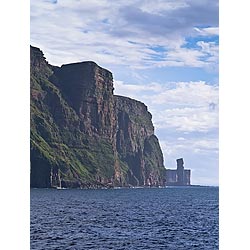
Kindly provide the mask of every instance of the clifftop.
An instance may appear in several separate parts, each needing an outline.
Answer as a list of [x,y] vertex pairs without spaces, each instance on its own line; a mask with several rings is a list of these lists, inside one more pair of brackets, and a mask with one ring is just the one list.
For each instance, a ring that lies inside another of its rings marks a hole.
[[90,61],[62,65],[61,67],[52,66],[47,63],[41,50],[31,46],[31,159],[31,187],[54,187],[58,186],[69,187],[79,187],[83,188],[90,187],[113,186],[154,186],[163,185],[165,169],[163,165],[163,156],[158,141],[154,133],[151,114],[149,113],[145,104],[127,97],[113,95],[113,77],[111,72]]

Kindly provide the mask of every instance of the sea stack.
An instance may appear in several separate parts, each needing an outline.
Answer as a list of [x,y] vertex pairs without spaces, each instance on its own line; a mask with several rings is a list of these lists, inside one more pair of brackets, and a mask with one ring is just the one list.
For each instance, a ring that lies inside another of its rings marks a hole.
[[191,170],[187,169],[184,169],[184,163],[183,158],[181,158],[176,160],[177,162],[177,169],[175,170],[171,169],[167,169],[166,172],[166,185],[169,186],[187,186],[191,185],[191,180],[190,182],[191,176]]

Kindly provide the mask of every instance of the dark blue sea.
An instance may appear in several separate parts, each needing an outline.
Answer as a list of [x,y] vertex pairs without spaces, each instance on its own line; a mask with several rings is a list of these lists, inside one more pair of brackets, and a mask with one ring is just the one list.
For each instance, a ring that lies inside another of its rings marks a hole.
[[218,187],[173,187],[169,188],[112,189],[100,190],[69,190],[43,189],[31,189],[31,205],[30,244],[32,250],[43,250],[56,249],[60,250],[75,249],[118,249],[129,249],[179,250],[183,249],[214,250],[218,249],[218,218],[219,210],[218,201],[219,191]]

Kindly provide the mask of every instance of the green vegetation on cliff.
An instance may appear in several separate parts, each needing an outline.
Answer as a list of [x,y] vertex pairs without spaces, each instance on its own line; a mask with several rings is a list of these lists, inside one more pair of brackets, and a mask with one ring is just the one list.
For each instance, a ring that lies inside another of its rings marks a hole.
[[76,187],[80,188],[112,186],[149,185],[164,185],[164,170],[162,153],[157,139],[154,135],[154,130],[151,119],[151,115],[144,104],[126,97],[114,96],[112,73],[92,62],[86,62],[64,65],[60,67],[51,66],[46,61],[41,51],[37,48],[31,46],[31,78],[30,82],[31,88],[31,132],[30,136],[31,150],[31,187]]

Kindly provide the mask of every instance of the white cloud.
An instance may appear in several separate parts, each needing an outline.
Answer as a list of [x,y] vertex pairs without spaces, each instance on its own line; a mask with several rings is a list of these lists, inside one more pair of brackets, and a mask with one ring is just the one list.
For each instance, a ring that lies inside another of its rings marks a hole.
[[173,109],[167,109],[163,111],[158,111],[154,116],[154,123],[157,128],[162,129],[171,129],[169,128],[176,129],[177,131],[190,132],[206,132],[210,130],[218,128],[218,113],[209,111],[208,108],[175,108]]
[[194,29],[199,35],[204,36],[212,36],[217,35],[218,37],[219,33],[219,27],[213,27],[203,28],[199,28],[195,27]]
[[165,158],[171,157],[172,158],[176,158],[171,156],[177,156],[179,153],[180,155],[183,153],[188,154],[186,153],[193,154],[201,154],[206,155],[204,154],[209,154],[213,151],[218,157],[218,151],[219,147],[217,138],[207,139],[209,138],[183,138],[182,140],[176,139],[178,140],[161,140],[161,147],[165,154]]
[[126,84],[122,81],[114,81],[115,89],[115,93],[122,95],[132,95],[136,98],[143,98],[144,95],[147,95],[147,91],[150,91],[146,97],[147,101],[153,104],[164,104],[166,105],[175,104],[177,108],[181,105],[188,106],[192,105],[193,106],[200,107],[209,105],[211,103],[218,103],[218,92],[219,90],[217,85],[210,85],[204,81],[194,82],[169,82],[165,84],[160,84],[155,82],[147,85]]
[[182,105],[189,106],[191,105],[197,107],[207,106],[210,102],[218,103],[218,87],[216,86],[212,86],[202,81],[199,82],[181,82],[175,83],[175,86],[168,89],[167,85],[164,90],[161,90],[161,91],[157,97],[157,98],[152,97],[151,99],[152,103],[159,104],[168,104],[172,103],[177,105],[176,106]]
[[181,8],[189,7],[185,0],[176,1],[156,0],[153,1],[142,1],[141,4],[141,9],[146,12],[161,15],[166,11],[173,10]]
[[115,93],[118,94],[128,96],[145,102],[149,109],[153,115],[154,126],[158,129],[174,129],[178,131],[189,132],[205,132],[219,128],[218,127],[218,86],[210,85],[204,82],[183,82],[171,83],[164,85],[157,83],[152,83],[148,85],[141,85],[125,84],[121,81],[115,81]]
[[186,140],[186,139],[182,137],[178,137],[177,139],[178,141],[182,141]]
[[[102,65],[115,65],[128,66],[135,69],[175,66],[180,67],[207,67],[214,64],[216,60],[212,59],[206,59],[205,62],[203,56],[212,57],[201,49],[185,48],[185,36],[192,36],[196,34],[210,35],[215,33],[213,28],[198,29],[200,32],[194,31],[194,27],[205,22],[209,25],[215,24],[217,10],[215,6],[216,1],[210,2],[208,6],[201,4],[197,4],[196,1],[168,1],[158,0],[153,3],[145,0],[127,1],[111,1],[105,0],[99,1],[95,0],[91,1],[71,1],[67,0],[57,1],[53,1],[31,0],[31,44],[39,47],[44,51],[45,55],[50,63],[58,65],[78,61],[89,60],[93,60]],[[153,48],[157,45],[163,47],[160,51]],[[199,15],[195,14],[195,9],[199,10]]]
[[167,57],[167,61],[180,62],[184,65],[183,66],[202,67],[206,64],[200,59],[203,55],[203,54],[201,51],[193,49],[181,48],[181,47],[177,49],[179,50],[172,50],[168,52],[167,51],[166,59]]
[[153,83],[145,85],[129,84],[124,84],[124,82],[123,81],[115,80],[114,83],[115,89],[115,93],[121,95],[131,96],[131,97],[140,95],[141,97],[141,93],[147,92],[150,91],[152,95],[153,94],[159,94],[164,88],[161,84],[157,83]]

